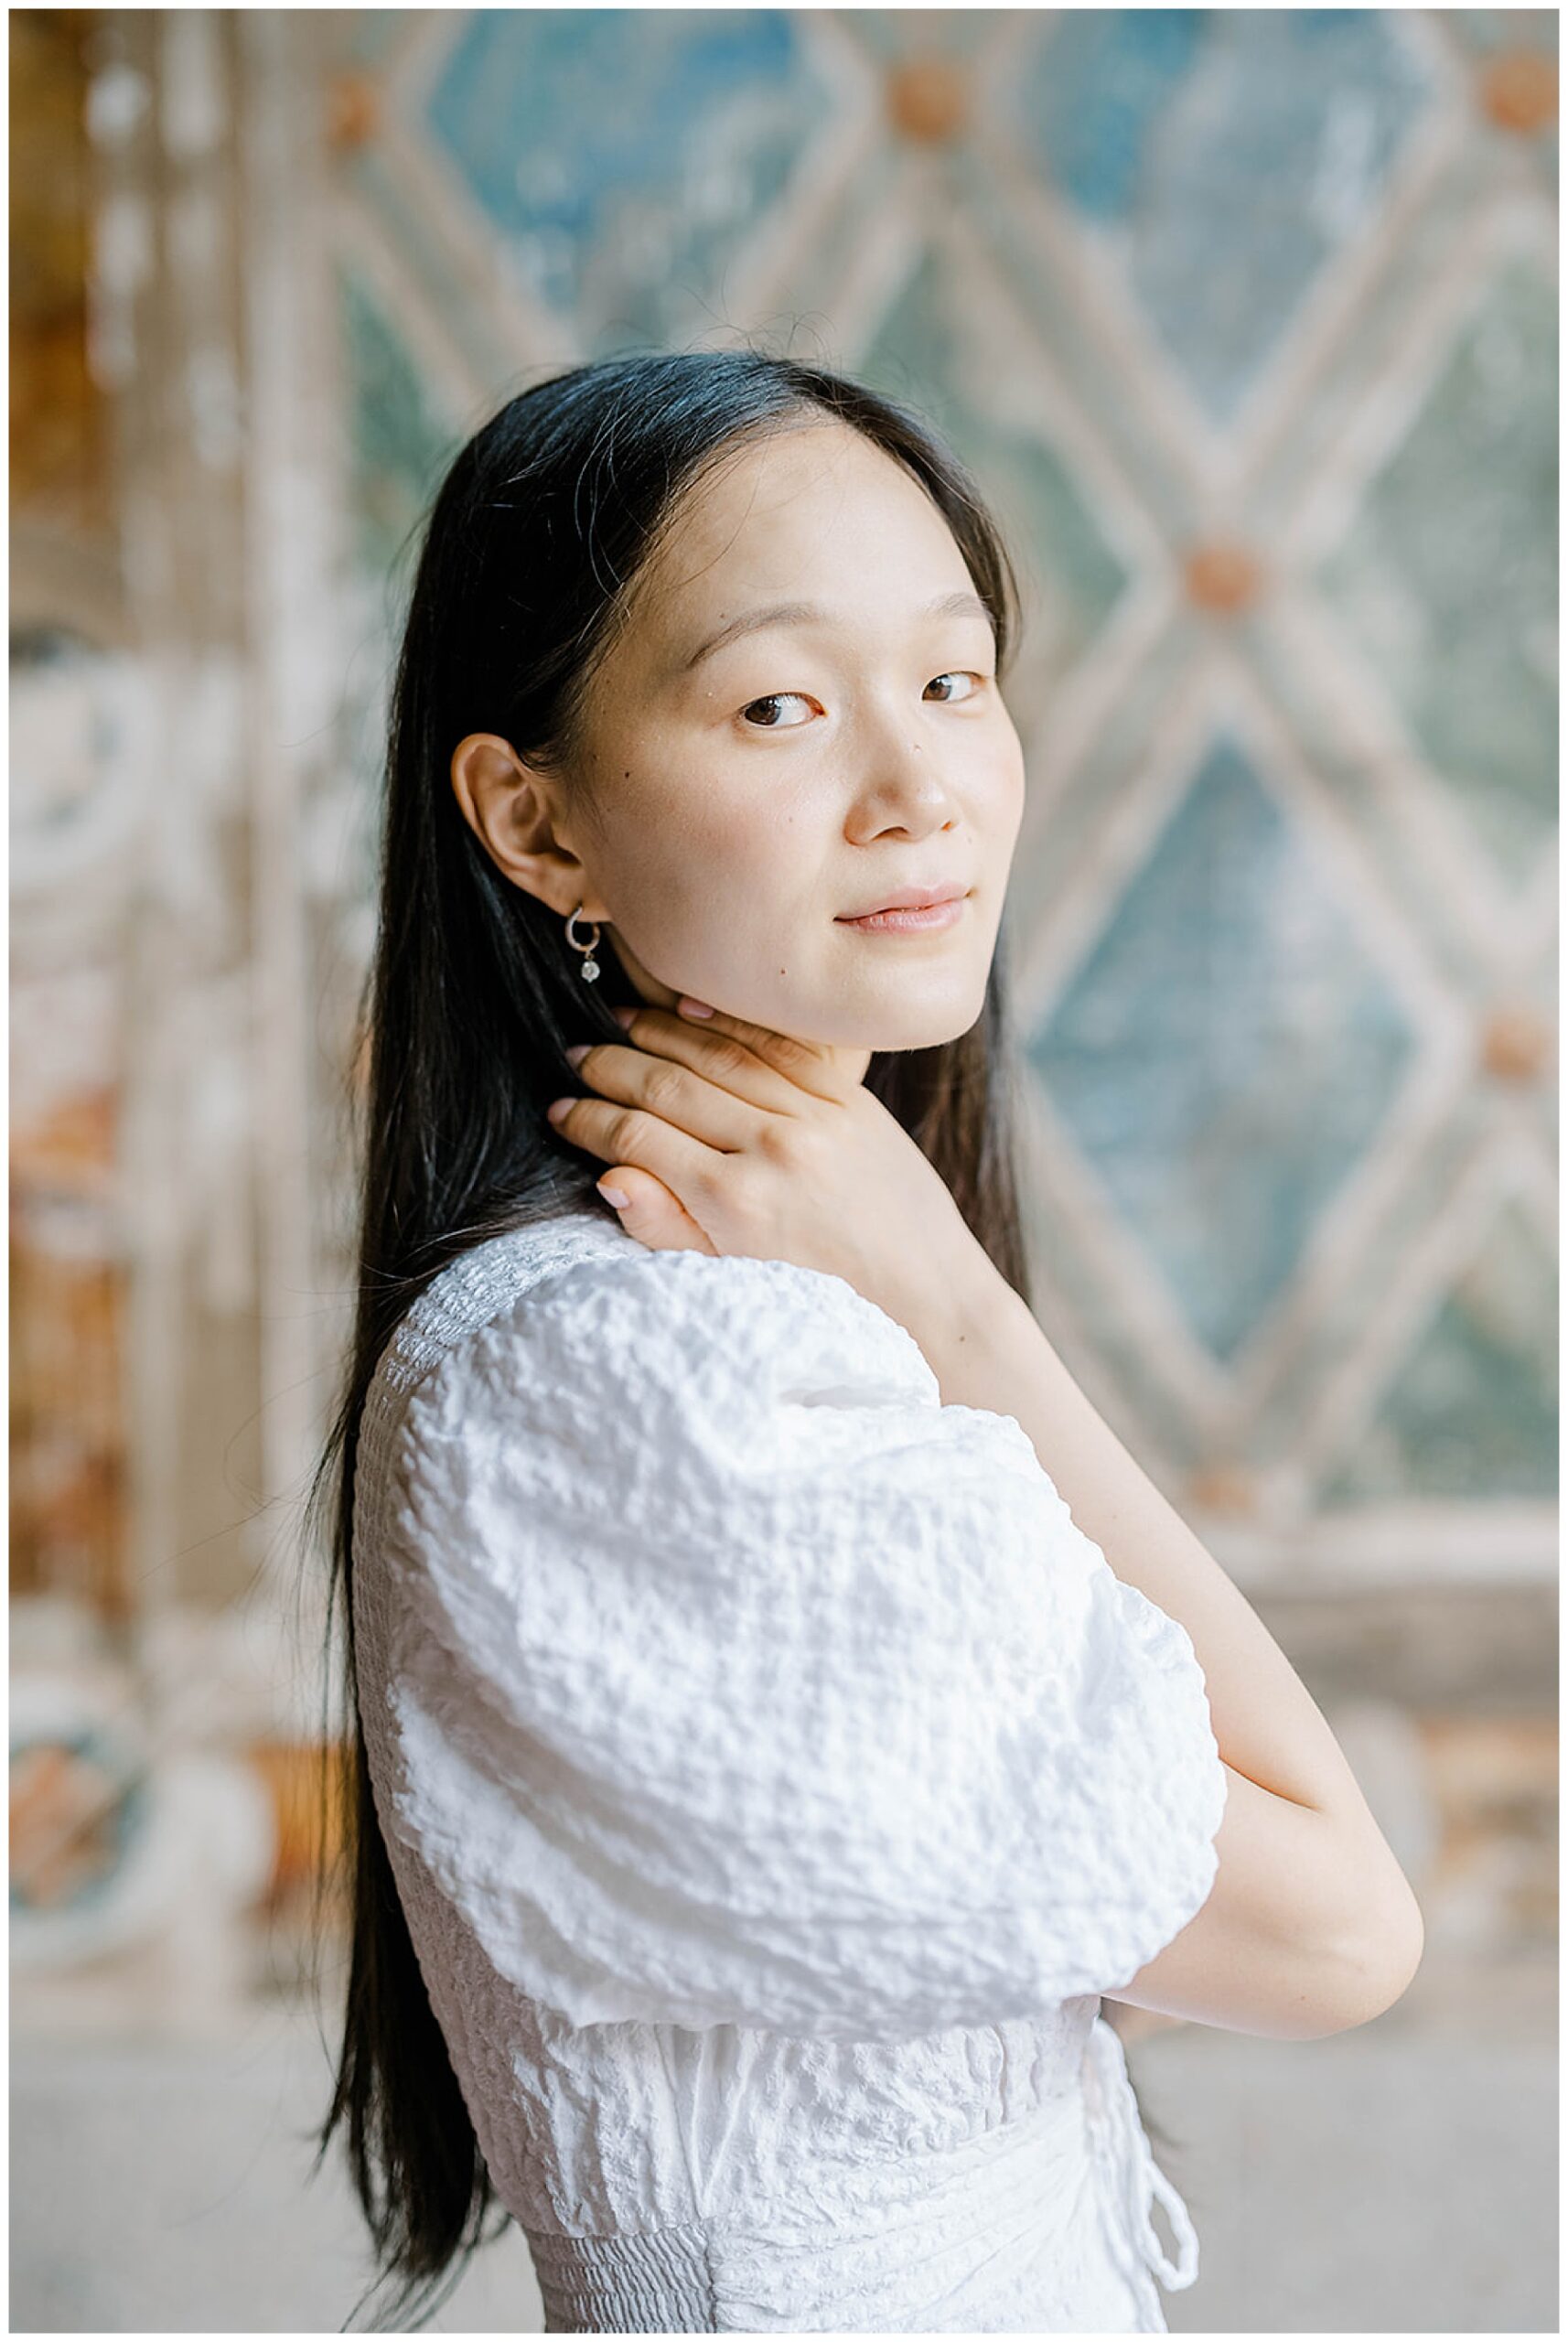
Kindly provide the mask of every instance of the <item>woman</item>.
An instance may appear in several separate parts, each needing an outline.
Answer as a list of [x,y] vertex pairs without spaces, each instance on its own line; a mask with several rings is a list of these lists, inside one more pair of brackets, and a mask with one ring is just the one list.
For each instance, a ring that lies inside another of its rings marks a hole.
[[[1420,1955],[1420,1914],[1321,1716],[1255,1616],[1075,1387],[1028,1310],[1005,1120],[996,940],[1025,789],[1021,748],[998,686],[1015,626],[1007,555],[962,468],[916,415],[838,376],[746,349],[585,366],[514,398],[460,453],[433,508],[397,673],[370,1048],[362,1287],[355,1354],[337,1434],[336,1552],[359,1722],[354,1941],[339,2082],[321,2144],[341,2121],[383,2268],[413,2287],[471,2250],[493,2198],[526,2229],[553,2330],[1165,2330],[1155,2282],[1190,2283],[1197,2240],[1149,2147],[1101,1994],[1175,2018],[1304,2036],[1359,2024],[1398,1996]],[[1159,2196],[1181,2253],[1168,2261],[1149,2216]]]

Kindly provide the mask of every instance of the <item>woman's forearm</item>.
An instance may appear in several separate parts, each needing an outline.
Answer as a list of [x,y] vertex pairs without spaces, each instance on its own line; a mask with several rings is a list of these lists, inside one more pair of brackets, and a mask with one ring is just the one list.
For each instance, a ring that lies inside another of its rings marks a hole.
[[1081,1529],[1101,1549],[1112,1569],[1187,1628],[1204,1673],[1215,1737],[1233,1779],[1219,1844],[1222,1875],[1208,1907],[1127,1993],[1139,2004],[1249,2030],[1301,2033],[1360,2022],[1399,1995],[1421,1954],[1421,1914],[1326,1719],[1257,1613],[1080,1391],[1025,1303],[998,1278],[995,1286],[915,1331],[938,1378],[944,1402],[1014,1416]]

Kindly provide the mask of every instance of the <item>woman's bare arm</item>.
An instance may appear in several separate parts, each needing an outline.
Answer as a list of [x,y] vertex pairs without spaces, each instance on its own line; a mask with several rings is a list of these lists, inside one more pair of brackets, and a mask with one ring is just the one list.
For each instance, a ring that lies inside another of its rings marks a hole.
[[1211,1896],[1188,1926],[1114,1996],[1136,2007],[1236,2030],[1282,2037],[1311,2037],[1348,2028],[1375,2017],[1398,1999],[1413,1977],[1424,1947],[1421,1911],[1323,1714],[1250,1604],[1082,1393],[1024,1302],[1000,1277],[967,1301],[949,1299],[913,1331],[938,1377],[944,1401],[1010,1415],[1020,1423],[1080,1529],[1101,1548],[1112,1569],[1186,1627],[1204,1671],[1215,1735],[1229,1775],[1227,1808],[1216,1842],[1220,1869]]

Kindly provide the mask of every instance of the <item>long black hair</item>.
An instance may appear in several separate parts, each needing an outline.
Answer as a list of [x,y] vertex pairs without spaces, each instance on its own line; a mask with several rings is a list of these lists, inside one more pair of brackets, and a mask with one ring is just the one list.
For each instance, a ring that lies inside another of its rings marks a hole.
[[[715,352],[640,354],[583,364],[512,396],[461,448],[435,495],[420,549],[391,701],[377,936],[358,1058],[362,1171],[357,1314],[340,1402],[309,1494],[308,1522],[328,1521],[331,1613],[343,1602],[345,1713],[355,1720],[342,1787],[351,1937],[340,2059],[317,2161],[339,2126],[382,2276],[401,2281],[400,2313],[482,2242],[494,2192],[421,1973],[379,1828],[355,1695],[351,1552],[355,1460],[361,1408],[379,1357],[402,1313],[455,1254],[500,1231],[585,1205],[616,1219],[593,1185],[604,1167],[554,1133],[544,1106],[575,1082],[563,1051],[575,1041],[622,1038],[611,1009],[636,997],[609,940],[602,980],[585,988],[555,912],[503,876],[463,818],[448,777],[453,748],[470,731],[492,731],[542,766],[570,765],[595,665],[624,620],[631,586],[694,485],[747,440],[832,419],[861,432],[920,481],[946,518],[995,628],[1000,672],[1016,641],[1019,587],[1002,536],[961,461],[912,409],[839,374],[751,348]],[[999,951],[977,1021],[962,1037],[929,1048],[872,1055],[865,1080],[940,1171],[973,1232],[1006,1280],[1028,1298],[1011,1133],[1007,1040]]]

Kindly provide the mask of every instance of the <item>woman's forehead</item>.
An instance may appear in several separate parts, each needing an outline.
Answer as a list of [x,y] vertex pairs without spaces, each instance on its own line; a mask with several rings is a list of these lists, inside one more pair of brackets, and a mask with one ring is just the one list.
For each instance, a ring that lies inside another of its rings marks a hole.
[[961,554],[944,518],[915,478],[860,435],[833,424],[833,446],[809,449],[750,448],[724,477],[703,483],[678,515],[636,583],[628,610],[639,650],[672,678],[683,675],[709,648],[713,638],[765,615],[809,619],[819,612],[853,607],[861,573],[897,586],[898,607],[927,612],[934,597],[954,597],[967,587],[971,605],[983,614]]

